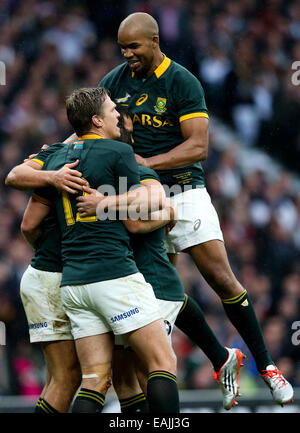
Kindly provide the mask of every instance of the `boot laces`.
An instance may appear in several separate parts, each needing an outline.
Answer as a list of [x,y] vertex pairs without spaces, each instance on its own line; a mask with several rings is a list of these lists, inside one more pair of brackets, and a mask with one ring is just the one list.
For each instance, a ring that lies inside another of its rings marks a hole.
[[264,377],[269,377],[279,389],[286,385],[286,382],[284,378],[283,377],[282,372],[277,369],[273,369],[275,370],[265,370],[264,369],[265,373],[261,375]]

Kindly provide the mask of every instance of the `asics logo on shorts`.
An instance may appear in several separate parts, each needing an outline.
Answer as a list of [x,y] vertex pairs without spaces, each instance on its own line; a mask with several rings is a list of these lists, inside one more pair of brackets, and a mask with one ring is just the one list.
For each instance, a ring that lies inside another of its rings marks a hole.
[[115,316],[110,318],[111,322],[114,323],[114,322],[122,320],[130,317],[131,316],[136,314],[139,313],[139,309],[137,307],[128,311]]
[[197,219],[194,223],[194,231],[197,231],[199,228],[201,224],[201,220],[199,219]]
[[40,322],[38,323],[30,324],[29,327],[29,329],[33,329],[46,328],[48,327],[48,323],[46,322]]

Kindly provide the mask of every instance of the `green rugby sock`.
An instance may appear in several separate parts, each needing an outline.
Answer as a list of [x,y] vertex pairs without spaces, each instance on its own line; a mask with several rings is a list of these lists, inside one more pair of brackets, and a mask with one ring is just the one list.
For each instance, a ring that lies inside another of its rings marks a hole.
[[147,389],[147,397],[149,405],[149,413],[179,413],[179,397],[176,376],[167,371],[159,370],[157,371],[153,371],[149,374],[148,378]]
[[143,392],[132,397],[124,399],[119,400],[122,414],[123,413],[149,413],[149,409],[148,404],[146,397]]
[[72,408],[72,413],[101,413],[104,405],[105,396],[100,393],[96,391],[84,388],[81,388],[77,395]]
[[267,365],[274,364],[269,354],[265,344],[261,328],[256,316],[252,303],[248,295],[246,289],[242,293],[235,297],[228,299],[222,299],[223,306],[228,317],[231,322],[235,327],[245,342],[253,356],[258,370],[260,372],[265,369]]
[[178,315],[175,324],[183,332],[202,350],[212,363],[215,371],[218,371],[226,361],[228,357],[228,350],[223,346],[221,344],[207,323],[202,310],[195,300],[185,294],[185,300],[183,306]]
[[39,398],[35,408],[34,413],[46,413],[44,414],[60,413],[50,405],[47,401],[42,398]]

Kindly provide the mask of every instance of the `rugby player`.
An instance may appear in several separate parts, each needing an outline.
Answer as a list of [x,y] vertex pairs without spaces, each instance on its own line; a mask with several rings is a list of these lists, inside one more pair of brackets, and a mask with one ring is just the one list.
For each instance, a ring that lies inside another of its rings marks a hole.
[[49,206],[37,201],[33,195],[28,204],[23,217],[21,228],[23,235],[35,250],[35,255],[22,277],[20,285],[20,294],[27,318],[31,343],[41,343],[46,365],[46,382],[35,408],[35,413],[66,413],[81,382],[81,372],[71,331],[70,322],[63,309],[62,305],[60,289],[62,267],[60,249],[60,234],[57,228],[57,220],[53,208],[49,213]]
[[[25,238],[35,248],[35,255],[21,280],[21,296],[29,324],[30,341],[34,343],[41,342],[46,362],[47,375],[46,383],[34,411],[45,413],[68,412],[70,404],[81,381],[81,374],[68,318],[63,310],[60,292],[60,287],[62,266],[60,248],[60,233],[57,229],[58,224],[54,210],[49,201],[34,194],[28,204],[22,221],[21,228]],[[42,167],[49,153],[61,148],[63,144],[52,145],[48,152],[43,151],[36,155],[34,164],[38,163],[38,167]],[[18,179],[18,186],[22,189],[28,189],[27,177],[24,183]],[[33,184],[38,187],[40,180],[36,185],[34,175],[29,181],[29,185]],[[74,166],[73,162],[64,166],[68,173],[68,167]],[[60,178],[61,174],[56,174],[56,178]],[[49,205],[52,207],[50,212]]]
[[[163,225],[168,224],[168,219],[164,222],[162,218],[154,220],[153,218],[148,221],[136,220],[137,221],[127,220],[124,223],[129,232],[133,233],[130,238],[135,260],[139,270],[144,276],[147,282],[151,284],[158,299],[166,325],[168,334],[170,336],[179,311],[179,315],[185,316],[185,308],[187,297],[184,293],[184,288],[175,268],[168,259],[166,249],[164,244],[165,230],[157,225],[158,221],[162,220]],[[213,333],[200,310],[202,315],[200,324],[199,318],[192,326],[197,328],[197,333],[207,340],[210,339],[212,358],[214,365],[219,365],[222,369],[222,391],[224,395],[224,408],[228,410],[235,405],[238,392],[238,377],[243,355],[239,349],[227,349],[220,344]],[[146,404],[144,395],[140,390],[133,367],[136,362],[133,352],[117,350],[114,356],[113,383],[120,400],[121,412],[129,412],[144,411]],[[89,195],[77,198],[79,215],[83,217],[95,215],[98,202],[96,191],[90,189],[86,189]],[[132,135],[133,125],[128,112],[124,107],[117,106],[120,116],[119,124],[121,132],[120,140],[132,145]],[[140,179],[149,189],[154,184],[160,181],[155,171],[139,165]],[[145,382],[144,376],[139,367],[138,374],[140,381]],[[126,369],[117,367],[126,365]],[[145,383],[141,386],[145,392]],[[225,378],[232,378],[232,380],[225,380]],[[184,323],[184,317],[180,322]],[[189,336],[189,330],[185,333]],[[145,234],[136,234],[141,232]]]
[[[162,53],[159,46],[159,28],[153,17],[144,13],[133,13],[121,22],[118,33],[118,43],[126,62],[115,68],[102,79],[99,85],[109,89],[112,100],[126,105],[131,114],[134,125],[134,145],[137,163],[153,169],[159,174],[161,183],[170,187],[181,185],[181,190],[172,198],[178,206],[179,221],[166,239],[167,251],[172,255],[182,252],[188,253],[208,283],[220,297],[227,316],[243,338],[255,360],[257,368],[262,378],[268,386],[275,402],[279,404],[286,404],[293,400],[293,391],[292,387],[275,365],[269,354],[264,341],[261,328],[246,289],[237,280],[230,267],[217,214],[205,187],[204,174],[200,162],[206,159],[208,150],[208,132],[209,118],[202,87],[198,80],[188,71]],[[205,352],[195,334],[194,339]],[[219,382],[221,371],[214,376]],[[188,305],[192,312],[194,305]]]
[[[55,204],[62,235],[63,274],[61,283],[63,304],[70,321],[82,372],[82,383],[72,408],[72,412],[101,412],[107,390],[111,383],[111,362],[113,346],[112,332],[117,335],[122,335],[127,344],[133,348],[146,367],[148,375],[147,392],[150,412],[159,413],[175,413],[179,411],[179,402],[176,378],[176,357],[168,342],[158,305],[152,288],[138,271],[129,244],[129,239],[126,229],[119,220],[109,220],[99,221],[96,217],[82,218],[77,214],[74,197],[65,193],[59,194],[53,189],[41,192],[42,196],[50,198]],[[68,119],[79,137],[76,142],[64,146],[48,157],[43,168],[56,171],[66,163],[79,159],[81,173],[93,189],[105,184],[118,189],[118,177],[126,176],[128,190],[131,186],[139,185],[138,169],[131,146],[115,141],[121,135],[117,125],[119,116],[113,103],[103,88],[75,90],[66,102]]]

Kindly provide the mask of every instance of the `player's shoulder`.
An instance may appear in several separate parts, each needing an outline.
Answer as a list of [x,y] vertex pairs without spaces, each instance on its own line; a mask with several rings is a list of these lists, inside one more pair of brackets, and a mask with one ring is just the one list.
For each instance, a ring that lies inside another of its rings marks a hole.
[[120,154],[124,154],[133,153],[133,151],[132,146],[124,142],[119,141],[110,139],[105,139],[104,144],[105,146],[109,148],[109,150],[115,153]]
[[[52,151],[47,154],[47,158],[45,159],[45,163],[43,167],[43,169],[53,169],[53,167],[57,165],[59,161],[63,158],[65,158],[65,155],[72,144],[60,143],[55,143],[55,145],[51,145]],[[45,152],[47,152],[48,148]]]
[[169,76],[173,78],[173,80],[179,83],[181,83],[187,81],[192,81],[200,83],[199,79],[191,72],[185,67],[174,61],[172,61],[169,69]]
[[143,166],[138,166],[139,170],[140,180],[143,181],[150,180],[155,180],[160,181],[160,179],[158,175],[153,169]]
[[128,73],[128,69],[129,70],[127,62],[125,62],[117,66],[105,75],[101,80],[98,85],[99,86],[104,87],[108,87],[110,83],[111,83],[117,78],[123,76]]

